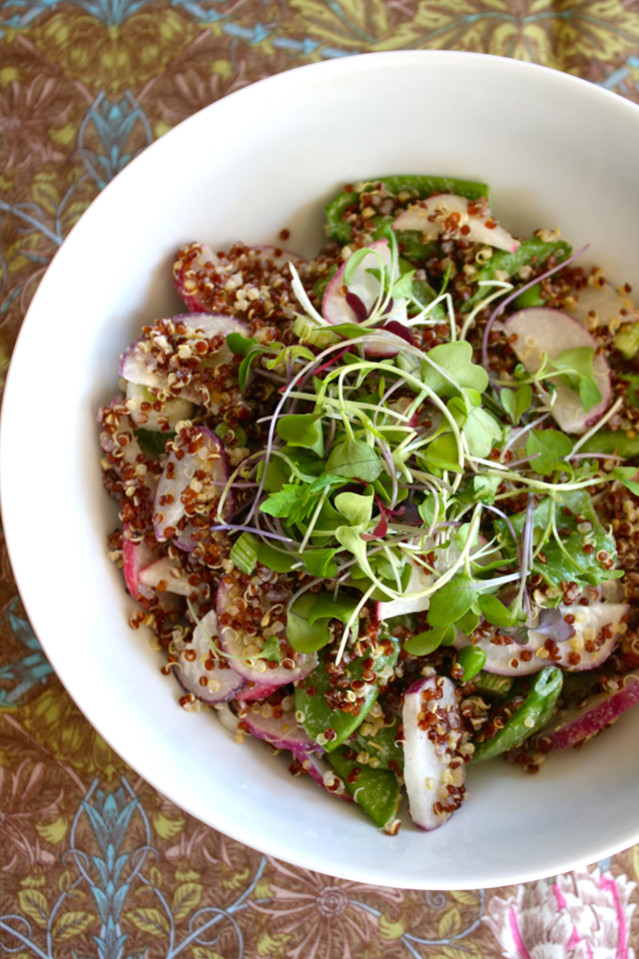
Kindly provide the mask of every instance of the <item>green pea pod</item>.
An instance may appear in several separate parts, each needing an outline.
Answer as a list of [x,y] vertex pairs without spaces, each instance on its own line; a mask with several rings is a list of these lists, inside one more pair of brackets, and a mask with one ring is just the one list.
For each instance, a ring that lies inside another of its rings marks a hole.
[[599,453],[609,455],[615,454],[627,458],[639,457],[639,434],[630,437],[623,431],[600,430],[582,445],[581,452],[590,453]]
[[352,750],[347,747],[341,747],[327,755],[327,759],[334,772],[342,779],[347,790],[362,809],[378,827],[383,828],[390,825],[396,817],[401,799],[399,783],[394,773],[387,769],[375,768],[357,763]]
[[372,768],[380,768],[396,770],[403,768],[404,757],[402,744],[397,741],[399,726],[399,719],[395,718],[379,727],[375,724],[364,722],[357,730],[355,736],[349,739],[348,745],[354,750],[357,755],[364,753],[373,764]]
[[531,689],[523,703],[494,737],[476,745],[473,762],[480,762],[494,757],[518,746],[525,740],[539,731],[551,718],[563,685],[563,673],[557,666],[546,666],[536,677]]
[[357,190],[344,191],[334,198],[326,207],[326,224],[328,236],[344,244],[350,242],[352,231],[351,225],[343,221],[343,217],[348,208],[358,204],[361,193],[379,183],[391,194],[396,195],[403,192],[409,192],[417,198],[425,198],[436,192],[450,192],[472,199],[486,197],[490,200],[489,187],[484,183],[447,177],[420,175],[396,175],[388,177],[370,180],[361,184]]
[[[571,254],[571,247],[564,240],[545,241],[539,237],[533,236],[522,241],[515,252],[495,251],[490,258],[479,271],[475,278],[474,283],[495,281],[497,273],[504,274],[512,278],[524,267],[531,265],[543,265],[552,254],[561,262]],[[483,298],[490,292],[490,288],[478,286],[476,291],[461,307],[462,312],[468,312]]]
[[[379,691],[379,675],[386,667],[395,665],[398,654],[398,645],[394,639],[385,639],[379,656],[375,657],[373,669],[376,678],[371,682],[362,681],[369,655],[357,658],[346,665],[337,690],[334,684],[333,668],[335,653],[333,648],[328,648],[321,654],[318,666],[295,686],[295,708],[298,720],[308,735],[317,741],[329,752],[335,749],[351,736],[363,721],[377,698]],[[341,699],[352,711],[336,708],[336,691]]]

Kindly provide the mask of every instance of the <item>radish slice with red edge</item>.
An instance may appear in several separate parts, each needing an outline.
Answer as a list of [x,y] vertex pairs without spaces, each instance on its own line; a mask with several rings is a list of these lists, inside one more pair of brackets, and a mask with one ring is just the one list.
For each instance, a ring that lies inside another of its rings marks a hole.
[[[228,466],[224,447],[220,439],[206,427],[189,425],[183,427],[169,444],[168,448],[172,449],[157,485],[154,502],[153,524],[156,537],[160,542],[173,538],[178,534],[178,524],[196,514],[209,516],[211,522],[215,523],[218,504],[228,480]],[[222,512],[222,518],[228,517],[233,512],[233,496],[228,494]]]
[[432,676],[417,680],[406,692],[402,710],[404,745],[404,776],[411,818],[416,825],[425,830],[431,830],[443,825],[461,804],[465,795],[466,759],[472,755],[472,747],[468,744],[459,707],[459,695],[454,683],[445,676]]
[[[234,246],[226,255],[217,255],[207,243],[193,242],[178,251],[173,268],[173,276],[176,289],[188,309],[193,312],[213,312],[222,303],[231,303],[228,308],[232,308],[234,290],[249,282],[255,287],[272,285],[274,269],[285,277],[287,286],[290,281],[290,271],[286,268],[288,263],[293,263],[299,271],[305,261],[299,254],[279,247],[265,245],[253,247],[246,247],[240,244]],[[291,304],[279,302],[278,306],[284,314],[292,318],[295,312]]]
[[[594,602],[587,606],[560,606],[561,614],[574,616],[573,627],[575,631],[573,637],[561,642],[552,641],[546,632],[528,631],[528,643],[524,644],[517,642],[505,632],[495,630],[471,644],[487,653],[484,668],[487,672],[503,676],[522,676],[540,672],[543,667],[552,663],[572,672],[578,672],[599,668],[614,650],[621,636],[620,625],[629,610],[628,604],[618,603]],[[458,649],[469,645],[467,637],[458,632],[454,645]]]
[[256,700],[262,700],[267,698],[281,688],[282,684],[278,682],[272,683],[267,682],[259,683],[248,681],[238,695],[236,699],[240,702],[250,702]]
[[610,404],[612,397],[610,367],[603,352],[597,353],[598,341],[574,318],[561,311],[543,307],[532,307],[513,314],[505,321],[503,329],[511,347],[528,372],[536,374],[542,363],[544,353],[551,360],[555,360],[566,350],[586,347],[594,350],[594,378],[601,394],[601,400],[587,411],[583,408],[578,393],[567,385],[559,375],[551,380],[556,389],[556,397],[551,413],[561,430],[567,433],[581,433],[598,420]]
[[184,596],[190,596],[197,592],[197,588],[189,583],[186,571],[181,566],[177,560],[168,556],[164,556],[152,562],[139,571],[139,581],[143,586]]
[[[391,252],[387,239],[370,243],[370,253],[364,256],[354,273],[347,287],[343,278],[348,267],[348,260],[343,264],[327,285],[322,302],[322,312],[325,319],[333,325],[345,323],[360,323],[367,319],[383,294],[379,276],[380,270],[390,271],[392,266]],[[391,303],[390,311],[384,315],[384,322],[404,324],[407,316],[405,299],[399,299]],[[397,267],[391,280],[395,281],[399,274]]]
[[[529,744],[530,749],[538,749],[543,752],[552,751],[583,744],[597,735],[614,722],[627,710],[639,702],[639,677],[631,675],[616,678],[617,689],[585,697],[583,702],[561,710],[557,715]],[[616,680],[607,679],[605,684],[609,685]]]
[[473,243],[482,243],[507,252],[515,252],[521,243],[496,222],[484,197],[474,200],[451,193],[444,193],[435,195],[410,206],[395,219],[392,229],[399,230],[418,231],[424,240],[435,240],[440,237],[465,239]]
[[244,685],[244,680],[224,658],[217,658],[211,650],[210,639],[217,637],[217,619],[215,610],[211,610],[203,617],[194,630],[191,641],[186,643],[183,649],[176,653],[178,666],[174,668],[174,675],[183,689],[201,702],[211,705],[232,700]]
[[615,333],[620,324],[637,322],[639,318],[639,309],[623,288],[617,289],[607,282],[603,282],[602,286],[588,284],[582,288],[571,292],[571,300],[577,301],[566,310],[571,316],[579,321],[588,329],[613,326],[611,332]]
[[296,721],[294,709],[285,710],[276,719],[269,704],[256,702],[240,713],[239,729],[245,728],[251,735],[267,742],[275,748],[290,751],[303,772],[307,773],[313,780],[336,797],[348,801],[354,801],[341,781],[322,759],[324,750],[300,728]]
[[154,590],[140,581],[140,571],[148,566],[159,557],[144,541],[134,541],[130,538],[131,532],[129,524],[125,524],[123,531],[122,553],[123,571],[126,586],[129,593],[136,601],[141,602],[152,600],[155,595]]
[[[226,336],[236,332],[248,338],[249,330],[246,324],[227,314],[188,313],[165,319],[158,320],[127,348],[120,357],[119,374],[132,383],[167,392],[198,405],[209,405],[213,371],[232,362],[232,354],[225,341]],[[213,351],[208,349],[201,356],[198,366],[186,366],[181,356],[181,351],[188,351],[189,358],[200,356],[197,346],[193,354],[190,348],[200,340],[210,340],[221,337],[220,345]],[[228,376],[221,385],[229,389],[237,385],[236,377]]]
[[[268,623],[277,607],[283,611],[292,594],[288,586],[280,588],[266,583],[252,583],[248,577],[225,574],[220,581],[217,593],[217,613],[220,624],[219,639],[221,648],[232,659],[235,669],[246,679],[256,683],[281,684],[294,682],[307,676],[315,667],[318,661],[315,653],[301,653],[294,650],[287,642],[285,629],[271,635],[279,640],[280,664],[259,657],[265,641],[263,623]],[[240,598],[243,602],[242,623],[237,622],[238,608],[235,604]],[[252,634],[246,631],[247,625],[253,629]]]

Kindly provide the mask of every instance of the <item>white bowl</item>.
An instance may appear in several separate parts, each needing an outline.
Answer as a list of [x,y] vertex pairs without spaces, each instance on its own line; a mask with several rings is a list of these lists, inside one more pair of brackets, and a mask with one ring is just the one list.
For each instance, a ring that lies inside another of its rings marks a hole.
[[117,357],[144,322],[179,310],[170,277],[172,254],[182,242],[202,238],[219,248],[239,238],[248,243],[273,243],[282,227],[291,229],[289,246],[309,255],[320,246],[323,204],[344,182],[398,172],[427,172],[483,179],[492,185],[496,215],[514,233],[558,224],[575,247],[590,242],[589,256],[619,281],[639,281],[637,214],[639,207],[639,107],[566,74],[503,58],[448,52],[401,52],[366,55],[308,66],[267,79],[219,101],[186,121],[139,156],[103,191],[68,237],[41,283],[22,328],[9,373],[3,410],[1,464],[4,523],[13,567],[30,620],[52,664],[79,707],[115,750],[153,785],[194,816],[252,847],[305,867],[353,880],[406,888],[448,889],[510,884],[560,872],[616,852],[639,840],[639,710],[627,714],[613,729],[581,751],[555,755],[535,778],[497,760],[469,770],[469,799],[447,825],[427,835],[406,824],[395,838],[381,834],[351,805],[333,801],[311,782],[290,778],[285,763],[254,742],[238,746],[212,715],[180,710],[176,685],[160,674],[161,657],[126,622],[132,607],[117,569],[106,559],[105,537],[116,521],[100,478],[95,411],[117,391]]

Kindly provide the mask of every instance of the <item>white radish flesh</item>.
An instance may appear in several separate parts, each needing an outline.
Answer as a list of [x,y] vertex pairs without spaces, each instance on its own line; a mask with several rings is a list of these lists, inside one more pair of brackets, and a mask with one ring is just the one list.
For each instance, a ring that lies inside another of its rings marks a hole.
[[258,631],[267,627],[261,627],[262,622],[268,623],[274,606],[285,604],[291,596],[290,590],[286,590],[283,599],[276,601],[269,598],[268,586],[262,586],[259,594],[253,597],[254,604],[243,611],[243,618],[256,627],[256,631],[250,634],[237,622],[225,623],[229,616],[234,620],[235,601],[243,598],[248,585],[245,580],[225,574],[219,584],[217,594],[217,612],[219,621],[225,624],[220,627],[219,636],[220,645],[226,654],[231,657],[235,668],[245,679],[258,684],[281,684],[294,682],[307,676],[317,665],[316,653],[304,654],[293,650],[286,640],[285,630],[270,634],[278,638],[281,658],[286,666],[260,657],[259,653],[266,638]]
[[410,206],[395,219],[392,227],[397,230],[419,231],[424,240],[435,240],[443,234],[447,237],[465,239],[473,243],[482,243],[507,252],[515,252],[520,244],[515,238],[496,222],[485,200],[471,200],[455,194],[445,193],[433,196]]
[[139,571],[139,581],[143,586],[153,588],[161,592],[167,592],[185,596],[190,596],[197,592],[197,588],[190,584],[186,573],[177,560],[165,556],[152,562]]
[[[551,662],[573,673],[600,667],[616,647],[621,634],[621,624],[629,609],[628,604],[618,603],[594,602],[587,606],[559,606],[562,615],[574,616],[573,628],[575,632],[572,638],[552,645],[552,658],[549,649],[549,638],[546,632],[528,631],[528,643],[522,644],[515,641],[504,632],[494,632],[472,644],[487,653],[484,669],[488,672],[504,676],[521,676],[539,672]],[[458,649],[468,645],[467,638],[458,633],[454,645]]]
[[[390,272],[392,267],[390,246],[386,240],[370,243],[370,253],[363,257],[347,287],[344,280],[345,273],[348,268],[348,259],[332,278],[326,288],[322,303],[322,312],[325,319],[333,325],[344,323],[359,323],[364,321],[385,297],[379,276],[382,271]],[[384,322],[405,322],[407,316],[405,299],[398,299],[392,303],[389,312],[384,314]],[[398,278],[399,272],[397,266],[391,279],[392,283]]]
[[557,393],[551,412],[559,427],[566,433],[582,433],[602,415],[611,402],[612,394],[610,368],[603,352],[597,353],[598,343],[590,333],[576,320],[565,312],[543,307],[520,310],[504,322],[504,332],[515,354],[529,373],[536,373],[542,365],[544,354],[551,360],[555,360],[566,350],[586,347],[594,350],[594,379],[601,394],[601,400],[587,411],[583,408],[578,393],[567,385],[560,376],[554,376],[551,381],[556,388]]
[[211,609],[195,627],[191,641],[186,643],[183,649],[177,653],[177,667],[173,670],[177,680],[184,690],[200,701],[211,705],[232,700],[244,685],[244,679],[222,658],[217,658],[212,651],[210,641],[217,638],[217,619],[215,611]]
[[402,713],[404,744],[404,777],[409,803],[409,813],[415,824],[426,831],[441,826],[461,804],[465,794],[465,771],[464,748],[466,739],[458,702],[458,692],[453,682],[446,677],[433,676],[418,680],[410,686],[405,695]]
[[136,427],[154,431],[168,432],[174,430],[177,423],[190,417],[193,411],[193,404],[185,399],[171,397],[160,399],[156,392],[152,392],[148,387],[128,381],[126,391],[126,405],[132,420]]
[[[232,354],[225,341],[226,336],[236,332],[248,338],[249,332],[246,324],[226,314],[188,313],[157,321],[140,337],[127,348],[120,358],[119,374],[132,383],[163,391],[199,405],[206,405],[207,395],[205,372],[210,379],[212,372],[232,361]],[[186,351],[191,358],[199,355],[195,345],[198,340],[211,340],[218,337],[223,340],[217,349],[203,353],[199,365],[186,367],[180,354]]]
[[590,330],[601,327],[611,328],[611,332],[615,333],[621,324],[639,321],[639,310],[633,301],[623,288],[619,290],[605,281],[601,286],[589,284],[579,290],[574,291],[571,295],[576,301],[575,305],[570,307],[567,312]]
[[[194,515],[206,515],[214,523],[218,504],[228,479],[228,467],[223,444],[216,435],[205,427],[188,425],[179,430],[172,442],[173,450],[169,456],[157,485],[155,496],[153,521],[156,538],[161,542],[179,535],[178,526],[184,519]],[[222,519],[233,511],[233,497],[227,496],[222,513]]]

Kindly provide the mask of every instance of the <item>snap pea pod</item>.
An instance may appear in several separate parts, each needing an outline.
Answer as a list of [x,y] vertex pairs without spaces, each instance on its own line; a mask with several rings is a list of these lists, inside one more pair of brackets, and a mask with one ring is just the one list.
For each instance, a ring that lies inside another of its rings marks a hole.
[[635,322],[636,323],[624,324],[618,331],[614,338],[613,345],[622,355],[627,360],[633,359],[639,351],[639,323]]
[[401,800],[400,786],[397,777],[390,769],[374,768],[364,764],[357,763],[353,749],[342,746],[327,755],[327,759],[332,769],[342,780],[348,792],[367,815],[380,828],[389,827],[396,817]]
[[581,452],[588,453],[599,453],[609,455],[618,455],[626,458],[639,457],[639,435],[634,430],[628,432],[636,434],[630,436],[624,431],[600,430],[582,445]]
[[399,722],[396,717],[389,721],[379,725],[367,721],[363,722],[354,735],[348,741],[348,746],[352,748],[358,756],[363,753],[367,758],[367,762],[372,762],[372,768],[380,768],[396,770],[403,768],[404,757],[402,744],[397,740]]
[[[337,748],[353,733],[364,720],[379,695],[380,674],[388,668],[394,666],[398,655],[398,644],[393,638],[381,640],[374,654],[368,653],[354,659],[344,667],[343,673],[338,676],[335,672],[333,649],[327,649],[321,654],[318,666],[306,677],[297,684],[295,691],[295,708],[298,721],[305,731],[328,752]],[[365,677],[370,677],[369,669],[374,677],[368,681]],[[347,708],[335,708],[341,703]]]
[[416,198],[424,198],[438,192],[451,192],[472,199],[483,197],[490,199],[489,187],[484,183],[456,178],[424,175],[395,175],[369,180],[357,185],[356,189],[341,192],[326,207],[326,225],[328,236],[342,243],[349,243],[352,233],[352,226],[344,221],[343,217],[348,208],[357,204],[362,193],[380,183],[383,189],[396,196],[404,191],[410,193]]
[[[561,262],[569,256],[572,248],[563,240],[546,241],[537,236],[533,236],[522,241],[515,252],[496,251],[478,272],[475,278],[474,283],[495,281],[498,274],[503,274],[512,279],[522,268],[531,265],[543,265],[552,254]],[[483,298],[490,292],[489,288],[478,286],[477,290],[461,307],[462,313],[470,310]]]
[[547,666],[536,676],[530,691],[522,704],[494,737],[476,745],[473,762],[480,762],[494,757],[518,746],[528,738],[540,730],[551,718],[563,685],[563,673],[557,666]]

